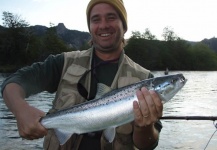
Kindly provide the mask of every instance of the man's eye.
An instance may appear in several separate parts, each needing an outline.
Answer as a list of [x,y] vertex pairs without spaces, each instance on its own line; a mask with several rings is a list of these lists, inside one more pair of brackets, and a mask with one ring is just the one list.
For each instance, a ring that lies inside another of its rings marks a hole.
[[109,20],[115,20],[115,18],[113,17],[109,17]]
[[114,16],[109,16],[108,19],[111,20],[115,20],[117,18]]
[[99,22],[100,19],[96,18],[92,19],[92,22]]

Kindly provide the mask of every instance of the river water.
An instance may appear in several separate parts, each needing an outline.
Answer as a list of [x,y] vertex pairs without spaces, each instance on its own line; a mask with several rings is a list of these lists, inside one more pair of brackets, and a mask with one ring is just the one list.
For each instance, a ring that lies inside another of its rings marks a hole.
[[[217,116],[217,75],[217,71],[208,72],[196,71],[174,71],[169,74],[183,73],[188,80],[186,84],[182,90],[170,101],[164,104],[164,116]],[[196,121],[188,120],[162,120],[163,128],[160,135],[159,144],[156,150],[204,150],[206,146],[206,148],[206,150],[217,150],[217,133],[214,134],[212,138],[211,137],[213,133],[217,130],[215,126],[214,126],[217,122],[200,120]],[[0,150],[42,150],[43,139],[36,140],[30,141],[20,138],[17,130],[16,121],[13,115],[8,110],[4,103],[1,94],[0,95]],[[30,97],[26,100],[32,105],[39,108],[44,111],[47,112],[51,106],[52,101],[54,97],[54,94],[50,94],[46,92],[41,93]],[[0,86],[5,78],[1,73],[0,75]],[[163,72],[154,72],[155,76],[159,76],[163,75]]]

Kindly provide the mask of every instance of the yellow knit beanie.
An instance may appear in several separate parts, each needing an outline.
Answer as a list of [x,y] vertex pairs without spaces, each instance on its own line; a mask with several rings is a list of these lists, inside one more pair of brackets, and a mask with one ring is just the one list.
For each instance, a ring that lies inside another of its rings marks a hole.
[[119,14],[123,24],[124,29],[127,31],[127,14],[126,10],[124,6],[124,4],[122,0],[90,0],[90,1],[87,7],[86,12],[87,18],[87,22],[89,30],[90,30],[90,12],[94,5],[98,4],[99,3],[106,3],[110,4],[116,9]]

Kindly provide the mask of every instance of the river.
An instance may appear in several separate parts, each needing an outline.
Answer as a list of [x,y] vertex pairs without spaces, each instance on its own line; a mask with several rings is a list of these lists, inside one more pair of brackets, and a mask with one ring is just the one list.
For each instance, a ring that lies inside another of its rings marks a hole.
[[[169,74],[183,73],[188,80],[186,84],[182,90],[170,101],[164,104],[164,116],[170,116],[168,115],[177,116],[217,116],[217,75],[217,71],[204,72],[202,71],[174,71]],[[204,150],[206,146],[206,150],[217,150],[217,133],[214,134],[212,138],[211,137],[213,133],[217,130],[215,126],[214,126],[217,122],[200,120],[196,121],[188,120],[162,120],[163,128],[160,135],[159,144],[156,150]],[[36,140],[30,141],[20,138],[17,130],[16,121],[14,117],[11,112],[9,112],[2,99],[1,93],[0,96],[0,150],[42,150],[43,139]],[[50,94],[46,92],[41,93],[30,97],[26,100],[32,105],[39,108],[44,111],[47,112],[51,106],[54,94]],[[0,74],[0,85],[6,77]],[[155,76],[159,76],[163,75],[163,72],[154,72]]]

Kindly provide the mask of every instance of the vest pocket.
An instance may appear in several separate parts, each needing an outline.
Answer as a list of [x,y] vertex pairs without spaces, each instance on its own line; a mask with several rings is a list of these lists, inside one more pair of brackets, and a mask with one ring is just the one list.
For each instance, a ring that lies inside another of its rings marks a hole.
[[72,64],[67,70],[63,77],[63,81],[64,80],[70,84],[77,84],[78,81],[81,77],[86,71],[87,69],[83,67],[78,65]]
[[80,95],[78,92],[77,88],[77,84],[79,80],[86,71],[87,69],[83,67],[78,65],[72,64],[67,70],[63,77],[62,81],[60,85],[60,92],[58,96],[58,98],[56,102],[56,109],[60,109],[69,107],[79,103],[83,102],[84,100]]

